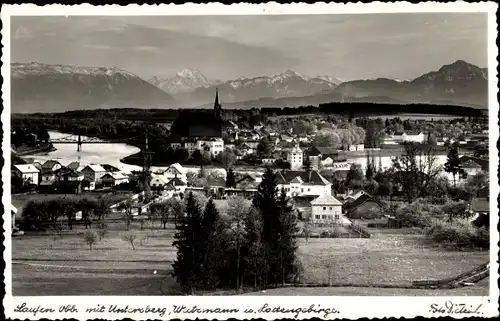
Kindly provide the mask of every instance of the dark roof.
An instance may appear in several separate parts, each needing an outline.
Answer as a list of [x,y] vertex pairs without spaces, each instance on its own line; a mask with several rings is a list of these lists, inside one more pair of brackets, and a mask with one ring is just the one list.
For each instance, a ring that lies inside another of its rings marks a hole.
[[116,172],[120,171],[120,169],[112,165],[108,164],[101,164],[102,167],[107,171],[112,172]]
[[77,170],[80,165],[80,163],[76,161],[72,162],[65,167],[75,170]]
[[186,186],[187,184],[185,182],[178,178],[174,178],[170,180],[167,184],[171,184],[175,186]]
[[318,151],[320,152],[322,156],[325,156],[338,155],[339,153],[337,149],[332,147],[317,147]]
[[483,171],[489,171],[489,160],[471,156],[461,156],[460,159],[461,163],[464,164],[470,161],[472,161],[480,165]]
[[348,213],[353,211],[360,206],[369,201],[373,202],[380,206],[381,208],[384,205],[377,200],[374,199],[374,198],[367,194],[363,194],[358,198],[351,202],[346,203],[345,202],[344,207]]
[[471,202],[471,209],[475,212],[488,212],[490,211],[489,206],[489,200],[486,198],[473,198]]
[[221,118],[217,117],[214,111],[180,111],[178,116],[172,126],[170,131],[172,136],[191,137],[222,137],[222,133],[223,123]]
[[50,168],[50,169],[54,167],[56,164],[60,164],[60,162],[53,160],[49,160],[45,162],[42,166],[42,168]]
[[311,201],[317,198],[317,196],[294,196],[293,199],[297,207],[310,207],[311,205]]
[[313,169],[310,173],[310,177],[306,171],[294,171],[288,170],[290,171],[285,171],[281,173],[285,181],[288,182],[292,181],[294,178],[299,177],[305,182],[310,184],[317,185],[325,185],[332,184],[327,180],[318,172],[314,170]]
[[218,177],[210,177],[207,181],[208,186],[213,187],[225,187],[226,183],[225,179]]

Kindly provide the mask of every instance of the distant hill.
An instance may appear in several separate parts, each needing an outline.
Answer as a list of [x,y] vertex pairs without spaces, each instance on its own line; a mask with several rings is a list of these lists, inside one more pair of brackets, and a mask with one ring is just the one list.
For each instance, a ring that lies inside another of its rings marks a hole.
[[442,103],[473,106],[480,108],[487,108],[488,94],[488,76],[486,67],[482,69],[476,66],[461,60],[459,60],[451,64],[443,66],[439,70],[430,72],[418,77],[411,81],[397,81],[390,79],[381,78],[373,80],[360,80],[345,82],[339,85],[333,92],[342,96],[351,97],[358,99],[363,97],[384,96],[411,103]]
[[11,72],[12,113],[51,112],[56,112],[79,109],[118,108],[132,107],[137,108],[177,108],[175,99],[158,88],[135,75],[123,70],[103,67],[83,67],[68,65],[51,65],[35,63],[12,63]]

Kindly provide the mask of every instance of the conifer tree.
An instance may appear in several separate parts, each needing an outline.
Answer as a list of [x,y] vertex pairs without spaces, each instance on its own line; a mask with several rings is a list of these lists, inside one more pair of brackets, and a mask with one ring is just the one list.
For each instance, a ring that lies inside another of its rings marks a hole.
[[191,191],[186,201],[185,216],[181,220],[180,224],[176,227],[177,231],[174,236],[173,246],[177,247],[177,257],[173,264],[173,275],[176,279],[178,283],[182,285],[185,289],[192,293],[199,284],[201,277],[201,265],[203,262],[204,254],[202,250],[204,246],[202,237],[203,233],[201,221],[201,210]]
[[280,222],[279,208],[277,202],[277,186],[275,173],[268,167],[264,173],[262,181],[259,185],[255,196],[253,202],[254,207],[259,211],[262,219],[262,238],[264,261],[266,266],[264,270],[269,272],[263,275],[263,285],[266,286],[275,281],[276,276],[277,264],[279,270],[279,261],[276,262],[277,254],[277,240],[279,232]]
[[263,275],[267,273],[267,266],[264,261],[264,246],[262,242],[262,219],[257,210],[253,209],[246,215],[244,222],[245,234],[245,239],[242,252],[243,252],[243,262],[245,269],[244,277],[246,277],[248,282],[253,285],[254,288],[257,288],[258,284],[261,284]]
[[236,183],[235,180],[235,176],[234,172],[232,168],[230,168],[227,173],[226,180],[226,186],[227,188],[231,188],[235,187]]
[[204,246],[203,253],[204,255],[202,265],[202,275],[204,288],[215,288],[219,282],[218,278],[217,251],[223,250],[218,247],[217,240],[217,225],[219,218],[219,214],[212,199],[210,199],[207,203],[204,211],[202,223],[202,230],[203,232],[202,237]]
[[292,279],[297,272],[298,268],[295,264],[297,263],[296,256],[297,245],[296,242],[296,234],[298,231],[296,216],[293,212],[293,207],[290,203],[284,189],[282,189],[278,200],[278,204],[280,211],[280,219],[279,217],[280,225],[278,239],[279,248],[281,281],[284,285],[287,279]]
[[445,171],[452,174],[453,176],[454,186],[456,186],[456,175],[465,173],[465,172],[462,167],[460,159],[459,160],[458,148],[456,145],[452,145],[449,149],[449,151],[447,157],[447,161],[444,165],[444,167]]

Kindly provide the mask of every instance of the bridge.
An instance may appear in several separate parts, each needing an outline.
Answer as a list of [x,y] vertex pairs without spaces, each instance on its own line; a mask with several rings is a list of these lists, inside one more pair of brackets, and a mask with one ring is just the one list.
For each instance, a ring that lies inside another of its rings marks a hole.
[[133,140],[140,138],[145,135],[130,138],[126,138],[117,140],[103,140],[98,138],[92,137],[88,137],[82,138],[82,135],[79,134],[77,135],[70,134],[61,138],[55,139],[49,139],[49,143],[56,144],[77,144],[77,151],[80,152],[83,144],[110,144],[123,143],[127,143]]

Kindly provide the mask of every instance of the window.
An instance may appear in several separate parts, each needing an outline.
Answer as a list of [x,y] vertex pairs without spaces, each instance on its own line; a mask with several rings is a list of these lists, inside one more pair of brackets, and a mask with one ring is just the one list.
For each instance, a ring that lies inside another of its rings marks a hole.
[[339,220],[340,219],[340,215],[339,214],[335,214],[335,220]]
[[324,212],[326,209],[326,207],[323,207]]
[[310,188],[308,188],[308,191],[310,191]]
[[304,192],[304,190],[305,189],[301,188],[301,192]]
[[329,207],[329,210],[332,210],[332,207]]
[[327,217],[327,215],[322,215],[322,219],[326,219]]
[[317,219],[320,219],[320,215],[315,215],[316,220]]

